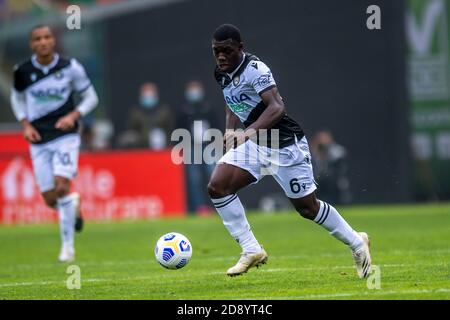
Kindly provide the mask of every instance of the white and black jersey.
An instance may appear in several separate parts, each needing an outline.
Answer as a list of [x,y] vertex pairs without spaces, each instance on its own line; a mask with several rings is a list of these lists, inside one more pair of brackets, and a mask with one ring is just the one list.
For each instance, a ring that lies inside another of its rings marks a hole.
[[[249,126],[257,120],[267,107],[263,102],[260,96],[262,93],[276,86],[275,80],[268,66],[261,61],[255,56],[245,52],[243,60],[236,70],[230,74],[222,72],[216,66],[215,73],[215,77],[222,89],[226,103],[230,110],[239,117],[245,128]],[[279,122],[272,127],[266,129],[279,129],[279,147],[281,148],[295,143],[295,135],[299,141],[304,135],[303,131],[297,122],[290,117],[285,113]],[[268,133],[269,147],[271,139],[270,130]]]
[[78,132],[78,123],[72,130],[66,131],[55,128],[55,124],[59,118],[69,113],[75,109],[74,94],[83,92],[92,85],[82,65],[76,59],[67,59],[55,54],[53,61],[48,65],[40,65],[37,61],[36,56],[32,56],[29,60],[15,67],[14,72],[14,82],[13,89],[15,93],[23,98],[26,108],[26,118],[36,129],[42,138],[37,144],[45,143],[67,134]]

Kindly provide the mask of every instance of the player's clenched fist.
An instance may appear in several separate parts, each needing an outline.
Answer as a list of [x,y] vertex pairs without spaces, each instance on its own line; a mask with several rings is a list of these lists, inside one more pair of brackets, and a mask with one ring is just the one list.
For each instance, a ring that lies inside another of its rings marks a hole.
[[55,125],[55,128],[60,129],[64,131],[70,130],[70,129],[74,128],[75,125],[80,115],[79,114],[76,110],[75,112],[72,112],[64,116],[59,119],[58,120]]
[[230,150],[231,148],[235,148],[237,147],[246,141],[252,136],[256,133],[254,130],[249,130],[245,131],[241,130],[226,130],[224,137],[224,147],[226,151]]
[[28,142],[35,143],[40,141],[41,139],[41,137],[37,130],[30,124],[25,124],[23,129],[23,133],[25,138]]

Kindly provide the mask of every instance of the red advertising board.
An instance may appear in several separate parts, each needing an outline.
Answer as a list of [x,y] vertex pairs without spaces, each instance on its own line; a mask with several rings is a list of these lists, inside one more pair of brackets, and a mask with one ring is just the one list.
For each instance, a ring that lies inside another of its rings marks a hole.
[[[78,175],[73,184],[73,189],[82,195],[82,210],[84,217],[88,220],[145,219],[164,216],[177,216],[185,214],[185,195],[183,166],[172,163],[170,151],[153,152],[149,151],[129,151],[125,152],[87,153],[80,156]],[[27,154],[21,156],[4,155],[0,157],[0,223],[4,224],[27,223],[40,223],[58,220],[55,211],[46,207],[36,186],[30,160]]]
[[11,154],[28,152],[29,148],[29,144],[24,138],[22,132],[12,131],[10,132],[4,132],[0,133],[0,155],[5,154]]

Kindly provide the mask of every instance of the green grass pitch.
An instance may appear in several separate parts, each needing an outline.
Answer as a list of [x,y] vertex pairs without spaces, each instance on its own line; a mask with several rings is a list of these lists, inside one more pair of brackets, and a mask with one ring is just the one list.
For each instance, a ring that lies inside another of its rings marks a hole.
[[[225,275],[226,270],[238,260],[240,249],[227,233],[218,216],[131,222],[101,223],[87,223],[84,231],[76,236],[77,261],[73,262],[81,269],[81,289],[68,290],[66,286],[68,264],[58,264],[56,260],[59,249],[58,225],[10,226],[0,227],[0,299],[290,299],[450,299],[450,204],[429,205],[364,206],[340,207],[340,212],[356,230],[366,231],[370,234],[373,264],[380,267],[380,289],[369,289],[365,280],[357,278],[350,251],[316,224],[301,218],[295,212],[282,212],[270,214],[249,214],[248,218],[257,237],[269,254],[269,263],[259,269],[252,269],[243,276],[230,278]],[[153,250],[157,239],[163,234],[171,231],[183,233],[190,239],[193,246],[193,258],[185,268],[178,270],[166,270],[156,263]]]

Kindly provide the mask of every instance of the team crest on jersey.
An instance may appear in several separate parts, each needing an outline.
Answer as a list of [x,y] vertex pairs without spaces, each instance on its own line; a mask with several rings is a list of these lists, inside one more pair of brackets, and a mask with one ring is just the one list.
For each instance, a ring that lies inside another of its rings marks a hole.
[[270,72],[267,72],[269,73],[264,74],[259,77],[257,81],[260,86],[264,86],[269,84],[272,81],[271,78],[272,77]]
[[56,73],[55,71],[55,78],[58,79],[62,79],[63,77],[63,73],[61,71],[57,71]]
[[236,76],[233,78],[233,82],[234,86],[237,86],[240,82],[240,76],[236,75],[238,76]]
[[30,78],[32,82],[36,81],[37,77],[36,73],[31,73]]

